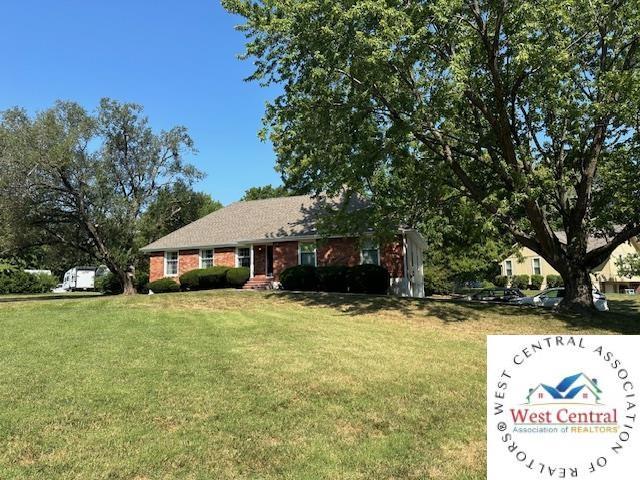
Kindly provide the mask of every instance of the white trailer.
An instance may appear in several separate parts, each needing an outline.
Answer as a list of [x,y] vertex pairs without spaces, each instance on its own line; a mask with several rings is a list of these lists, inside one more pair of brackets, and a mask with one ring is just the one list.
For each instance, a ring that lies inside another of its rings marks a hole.
[[84,266],[77,266],[67,271],[64,276],[62,285],[62,289],[66,291],[86,290],[93,290],[95,287],[95,281],[96,267]]

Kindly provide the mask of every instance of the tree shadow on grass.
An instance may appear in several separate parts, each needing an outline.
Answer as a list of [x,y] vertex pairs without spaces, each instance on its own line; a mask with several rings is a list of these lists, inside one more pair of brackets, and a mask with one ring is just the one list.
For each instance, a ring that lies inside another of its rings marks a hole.
[[428,316],[434,317],[445,323],[473,322],[486,318],[512,317],[515,321],[521,317],[538,317],[541,323],[551,320],[558,320],[566,324],[567,328],[575,331],[597,329],[620,334],[640,334],[640,304],[634,301],[621,301],[615,300],[611,302],[612,312],[597,312],[587,315],[560,313],[535,307],[509,305],[492,303],[470,302],[458,299],[438,298],[418,299],[386,296],[309,292],[280,292],[267,293],[267,297],[285,298],[292,302],[311,307],[328,307],[342,312],[347,315],[381,314],[387,311],[401,314],[409,318]]

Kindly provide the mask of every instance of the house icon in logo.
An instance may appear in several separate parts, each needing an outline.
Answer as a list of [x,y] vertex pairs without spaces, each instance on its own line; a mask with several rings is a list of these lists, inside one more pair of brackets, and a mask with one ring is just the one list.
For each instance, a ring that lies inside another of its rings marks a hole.
[[527,397],[527,403],[531,405],[555,403],[572,403],[591,404],[595,405],[600,403],[600,395],[603,391],[598,387],[596,378],[591,378],[582,373],[566,377],[554,387],[541,383],[534,388],[529,389],[529,393]]

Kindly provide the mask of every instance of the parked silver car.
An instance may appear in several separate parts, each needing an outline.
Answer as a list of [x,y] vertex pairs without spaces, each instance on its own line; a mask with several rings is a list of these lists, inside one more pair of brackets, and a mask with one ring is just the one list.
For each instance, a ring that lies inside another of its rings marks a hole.
[[[565,294],[565,290],[563,287],[547,289],[534,296],[524,297],[513,300],[511,303],[522,305],[530,305],[539,306],[545,308],[552,308],[558,305],[563,299]],[[608,303],[605,295],[601,293],[598,289],[594,287],[592,293],[594,304],[597,310],[602,311],[609,311]]]

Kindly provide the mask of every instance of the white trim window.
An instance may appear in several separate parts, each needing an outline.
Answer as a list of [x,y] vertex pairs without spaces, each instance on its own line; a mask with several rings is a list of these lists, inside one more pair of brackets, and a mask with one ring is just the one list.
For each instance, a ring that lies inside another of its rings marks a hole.
[[360,257],[360,263],[365,264],[380,265],[380,256],[379,245],[372,239],[363,239],[361,244]]
[[236,247],[236,267],[242,267],[251,268],[251,247]]
[[179,251],[165,251],[165,268],[164,270],[165,276],[169,277],[173,276],[177,276],[179,271]]
[[513,276],[513,268],[512,261],[510,260],[506,260],[505,263],[505,274],[508,278],[509,277]]
[[200,252],[200,268],[210,268],[214,266],[214,249],[201,249]]
[[317,256],[316,241],[310,242],[299,242],[299,265],[317,266]]
[[533,258],[532,261],[532,267],[533,275],[541,275],[541,258],[537,257],[539,258]]

